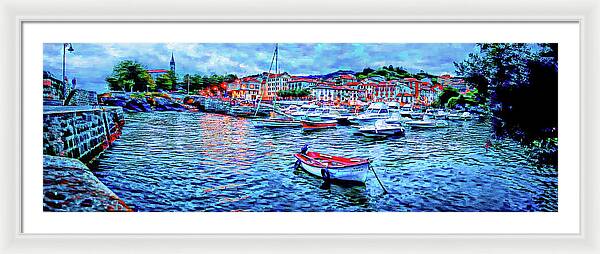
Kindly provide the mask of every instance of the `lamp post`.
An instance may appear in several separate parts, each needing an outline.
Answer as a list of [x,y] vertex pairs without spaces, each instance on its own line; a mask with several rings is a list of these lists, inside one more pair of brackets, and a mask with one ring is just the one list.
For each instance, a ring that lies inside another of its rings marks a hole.
[[[65,69],[66,63],[66,51],[73,52],[74,50],[71,43],[64,43],[63,46],[63,58],[62,69],[63,93],[64,100],[66,100],[67,94],[67,90],[68,80],[65,80],[66,76],[66,67]],[[67,48],[68,46],[68,50]]]

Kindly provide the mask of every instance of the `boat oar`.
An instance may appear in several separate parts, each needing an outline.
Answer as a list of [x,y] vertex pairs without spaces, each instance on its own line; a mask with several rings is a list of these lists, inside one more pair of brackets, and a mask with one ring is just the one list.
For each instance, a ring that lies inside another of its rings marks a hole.
[[389,193],[379,178],[376,172],[373,167],[372,167],[370,163],[369,164],[369,169],[371,169],[371,170],[374,174],[378,182],[382,188],[384,192],[384,194],[388,194]]

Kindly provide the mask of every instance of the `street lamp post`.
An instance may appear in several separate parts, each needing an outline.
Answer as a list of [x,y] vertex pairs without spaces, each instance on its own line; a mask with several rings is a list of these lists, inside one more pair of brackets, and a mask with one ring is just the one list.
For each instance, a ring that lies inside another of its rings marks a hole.
[[[63,46],[63,58],[62,69],[63,93],[63,99],[66,100],[67,96],[67,90],[68,82],[69,81],[65,80],[66,76],[66,51],[73,52],[74,50],[71,43],[64,43]],[[68,50],[67,48],[68,46]]]

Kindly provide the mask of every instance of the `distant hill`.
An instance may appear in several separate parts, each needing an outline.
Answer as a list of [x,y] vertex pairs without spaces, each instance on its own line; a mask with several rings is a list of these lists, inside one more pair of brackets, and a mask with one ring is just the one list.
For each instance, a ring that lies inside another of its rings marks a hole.
[[339,70],[328,74],[314,75],[300,76],[298,77],[305,78],[322,79],[326,79],[337,76],[350,74],[355,75],[356,72],[351,70]]

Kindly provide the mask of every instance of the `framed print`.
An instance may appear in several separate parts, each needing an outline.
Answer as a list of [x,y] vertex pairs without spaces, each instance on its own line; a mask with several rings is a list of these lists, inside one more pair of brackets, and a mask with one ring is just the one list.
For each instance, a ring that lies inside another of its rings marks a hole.
[[[581,252],[594,251],[581,242],[591,242],[595,226],[585,218],[593,206],[583,202],[595,193],[587,184],[595,175],[587,169],[595,163],[587,157],[593,149],[594,134],[587,133],[594,124],[588,72],[595,61],[587,30],[597,16],[586,14],[542,19],[538,16],[481,20],[457,14],[451,17],[404,19],[402,15],[378,18],[365,14],[361,20],[336,15],[289,18],[265,14],[261,17],[227,16],[218,17],[196,16],[174,19],[103,19],[17,18],[15,83],[16,129],[5,130],[17,137],[15,216],[16,244],[35,242],[37,237],[68,241],[81,236],[96,240],[112,238],[111,242],[134,240],[131,246],[161,239],[144,247],[180,242],[191,249],[200,248],[190,241],[197,240],[219,249],[228,238],[259,250],[279,251],[295,244],[313,240],[328,249],[340,245],[354,246],[353,240],[383,244],[382,250],[394,250],[394,243],[385,239],[451,244],[443,238],[474,244],[457,252],[499,247],[503,238],[529,248],[549,248],[543,243],[555,238],[562,247],[577,245]],[[409,243],[413,250],[437,251]],[[273,7],[272,11],[290,12],[289,8]],[[270,249],[256,245],[278,242]],[[222,5],[213,5],[216,14]],[[312,15],[308,9],[298,14]]]

